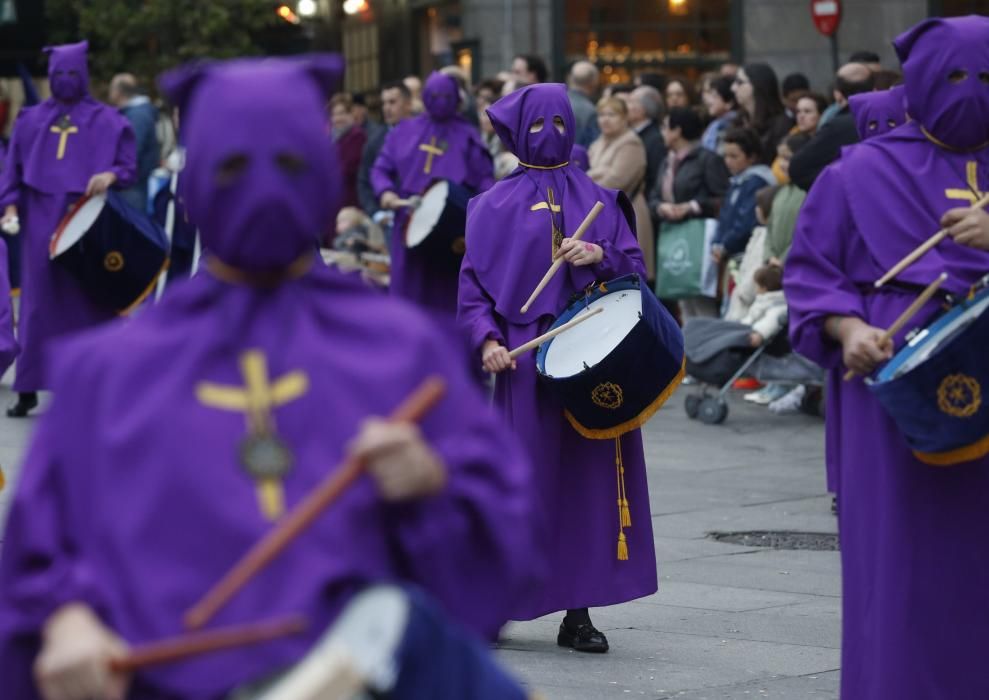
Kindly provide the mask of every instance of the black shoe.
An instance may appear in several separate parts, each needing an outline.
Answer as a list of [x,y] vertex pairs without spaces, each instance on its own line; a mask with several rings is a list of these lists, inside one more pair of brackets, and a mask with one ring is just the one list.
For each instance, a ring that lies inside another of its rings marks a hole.
[[38,406],[38,402],[37,393],[32,392],[26,393],[19,393],[17,403],[7,409],[6,414],[9,417],[20,418],[28,416],[31,410]]
[[591,624],[585,623],[572,628],[564,622],[560,626],[557,641],[559,646],[572,648],[578,652],[599,653],[606,653],[609,649],[608,642],[604,634],[599,631]]
[[836,516],[838,515],[838,509],[837,496],[832,496],[831,510],[832,514]]

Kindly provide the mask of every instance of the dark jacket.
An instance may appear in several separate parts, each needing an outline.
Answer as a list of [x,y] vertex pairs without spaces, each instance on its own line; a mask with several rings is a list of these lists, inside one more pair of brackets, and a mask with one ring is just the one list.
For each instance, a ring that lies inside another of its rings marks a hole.
[[[730,174],[720,156],[698,145],[684,158],[675,171],[673,187],[674,203],[696,201],[700,207],[700,216],[707,218],[717,218],[721,199],[728,190]],[[654,213],[663,200],[662,195],[662,180],[667,167],[667,161],[672,156],[668,153],[658,169],[655,182],[648,196],[650,211]]]
[[638,135],[642,141],[646,151],[647,163],[644,184],[645,188],[644,192],[648,195],[652,191],[658,176],[659,170],[666,156],[667,150],[659,129],[655,122],[650,122]]
[[122,191],[123,196],[136,208],[146,212],[148,208],[148,181],[152,172],[159,164],[160,152],[156,129],[158,115],[157,110],[145,96],[121,108],[120,112],[128,119],[134,129],[137,154],[137,180],[132,187]]
[[370,135],[363,149],[357,179],[357,192],[360,208],[371,217],[380,209],[378,199],[375,195],[370,176],[372,168],[390,130],[390,127],[377,129]]
[[358,207],[357,187],[358,173],[362,158],[362,153],[368,137],[362,127],[354,125],[336,141],[337,150],[343,179],[342,186],[342,196],[340,202],[341,207],[351,206]]
[[820,128],[811,140],[792,158],[789,171],[791,181],[803,190],[808,191],[818,176],[826,167],[839,158],[843,147],[858,143],[859,137],[854,117],[847,105]]
[[775,179],[769,167],[761,164],[753,166],[731,178],[731,185],[720,210],[718,231],[714,241],[721,245],[730,256],[742,253],[745,249],[757,222],[756,215],[756,192],[765,187],[775,184]]

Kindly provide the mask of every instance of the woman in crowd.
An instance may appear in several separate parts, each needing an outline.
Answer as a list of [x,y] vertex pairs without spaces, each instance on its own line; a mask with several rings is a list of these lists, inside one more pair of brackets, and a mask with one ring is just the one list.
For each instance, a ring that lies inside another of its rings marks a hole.
[[357,191],[357,182],[363,148],[367,140],[366,132],[356,124],[353,108],[353,100],[348,93],[338,93],[330,100],[332,132],[337,148],[343,180],[343,186],[340,205],[359,207]]
[[771,164],[776,156],[776,145],[792,128],[793,122],[787,115],[779,93],[779,84],[775,71],[766,63],[749,63],[738,71],[733,86],[735,97],[740,109],[740,118],[735,124],[752,128],[758,134],[761,145],[761,162]]
[[798,100],[795,112],[796,120],[796,131],[812,136],[816,132],[822,115],[827,107],[827,101],[823,96],[817,93],[809,93]]
[[675,107],[689,107],[695,104],[694,90],[688,81],[681,78],[671,78],[665,87],[664,96],[667,108],[671,109]]
[[723,156],[723,141],[724,133],[737,118],[737,106],[732,88],[734,80],[727,76],[717,76],[710,79],[705,83],[702,95],[702,100],[709,116],[712,120],[707,127],[702,137],[701,142],[704,147]]

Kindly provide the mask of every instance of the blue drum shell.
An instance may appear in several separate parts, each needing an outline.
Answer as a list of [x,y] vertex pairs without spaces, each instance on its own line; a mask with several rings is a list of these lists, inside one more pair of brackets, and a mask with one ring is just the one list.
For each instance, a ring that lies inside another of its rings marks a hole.
[[610,439],[642,426],[673,392],[683,378],[685,358],[682,333],[677,323],[636,274],[621,277],[598,286],[593,292],[569,305],[550,328],[554,328],[570,320],[588,305],[610,293],[632,288],[641,294],[642,314],[638,322],[626,336],[602,361],[570,377],[553,377],[545,374],[545,359],[553,340],[541,345],[535,359],[540,380],[556,394],[566,410],[566,415],[574,429],[584,437],[595,439]]
[[[989,345],[989,312],[985,312],[944,347],[939,348],[923,363],[895,379],[884,380],[881,370],[869,384],[869,389],[894,421],[918,460],[936,466],[948,466],[980,458],[989,453],[989,363],[986,358]],[[922,342],[916,346],[903,348],[892,360],[891,364],[924,347]],[[968,303],[949,311],[928,328],[934,327],[952,314],[963,313]]]
[[55,262],[64,267],[79,283],[84,291],[96,304],[123,314],[147,297],[168,259],[165,232],[146,215],[130,206],[115,191],[107,192],[107,202],[89,231],[74,245],[56,258]]

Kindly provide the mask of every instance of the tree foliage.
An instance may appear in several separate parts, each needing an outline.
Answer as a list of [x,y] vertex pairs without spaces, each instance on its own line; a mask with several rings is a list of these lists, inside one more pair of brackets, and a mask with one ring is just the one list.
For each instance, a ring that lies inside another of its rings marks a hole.
[[96,80],[106,80],[114,73],[124,71],[134,73],[148,85],[162,71],[192,59],[211,58],[219,59],[261,53],[258,38],[281,21],[275,13],[276,5],[269,0],[45,0],[50,40],[53,44],[87,39],[90,43],[90,70]]

